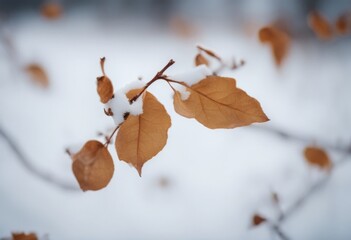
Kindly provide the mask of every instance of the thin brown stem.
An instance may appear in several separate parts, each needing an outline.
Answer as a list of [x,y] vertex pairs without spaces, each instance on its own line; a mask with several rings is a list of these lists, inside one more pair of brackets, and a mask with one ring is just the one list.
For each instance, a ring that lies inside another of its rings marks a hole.
[[104,67],[105,61],[105,57],[101,57],[103,58],[100,58],[100,62],[101,70],[103,74],[103,76],[106,76]]
[[106,147],[110,144],[111,140],[116,132],[122,124],[122,123],[118,125],[117,125],[113,131],[110,135],[110,136],[106,138],[106,141],[104,145]]
[[176,62],[172,59],[158,72],[157,72],[155,76],[151,79],[137,95],[130,99],[130,102],[131,104],[137,100],[147,89],[150,86],[156,81],[160,79],[163,79],[164,75],[164,72],[171,66]]
[[170,86],[174,93],[176,92],[175,88],[171,85],[169,81],[165,80],[169,86]]

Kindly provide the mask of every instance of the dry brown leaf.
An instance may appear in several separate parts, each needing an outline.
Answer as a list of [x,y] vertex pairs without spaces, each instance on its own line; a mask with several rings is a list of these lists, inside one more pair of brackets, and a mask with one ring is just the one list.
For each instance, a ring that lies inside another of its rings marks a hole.
[[351,15],[348,13],[341,15],[337,20],[335,24],[336,30],[339,34],[346,34],[350,32],[351,24]]
[[60,17],[61,17],[62,13],[62,8],[60,4],[51,2],[52,3],[47,3],[42,6],[41,11],[42,16],[43,16],[48,19],[56,19]]
[[210,76],[192,86],[186,88],[190,93],[189,98],[184,101],[182,101],[178,92],[174,96],[174,106],[177,113],[185,117],[194,118],[205,126],[212,129],[221,128],[232,128],[249,125],[255,122],[264,122],[269,120],[263,111],[258,101],[250,96],[242,90],[236,87],[236,79],[216,76]]
[[49,80],[47,75],[43,68],[40,65],[36,64],[30,64],[26,66],[25,70],[29,75],[33,81],[35,83],[45,88],[47,88],[49,85]]
[[114,167],[113,160],[108,150],[103,144],[98,141],[94,140],[89,140],[83,147],[80,151],[72,156],[73,163],[72,164],[73,173],[78,181],[80,186],[83,191],[92,190],[98,190],[104,188],[110,181],[113,175],[114,171]]
[[26,234],[22,232],[23,233],[12,233],[12,239],[15,240],[36,240],[38,239],[36,235],[37,234],[31,233]]
[[100,101],[103,103],[107,103],[112,97],[113,99],[114,91],[113,86],[111,80],[106,76],[104,68],[105,58],[101,58],[100,61],[101,68],[103,73],[103,76],[97,78],[97,91],[100,98]]
[[214,52],[201,46],[197,46],[197,47],[199,50],[204,52],[210,56],[220,61],[221,61],[221,58]]
[[329,40],[332,38],[333,34],[333,32],[332,27],[328,21],[320,12],[316,11],[312,11],[308,16],[308,23],[310,27],[314,32],[317,36],[319,38],[323,40]]
[[[160,152],[166,144],[168,136],[168,130],[171,125],[171,119],[163,105],[149,92],[145,92],[143,95],[143,114],[136,116],[130,115],[121,126],[117,135],[115,145],[119,159],[133,165],[137,170],[141,177],[141,171],[144,163],[149,160]],[[129,99],[133,98],[141,90],[132,90],[127,95]]]
[[195,66],[198,66],[203,64],[207,66],[209,65],[209,63],[207,59],[201,54],[200,53],[196,55],[195,60]]
[[105,76],[102,76],[97,78],[97,91],[99,95],[100,99],[100,101],[103,103],[107,103],[111,98],[112,100],[114,93],[113,94],[113,90],[114,92],[112,83],[109,78]]
[[257,226],[267,221],[268,220],[264,217],[258,214],[254,214],[254,216],[252,218],[252,226]]
[[288,35],[284,32],[275,27],[271,26],[266,26],[268,27],[261,28],[259,32],[259,38],[262,43],[266,43],[270,44],[275,61],[278,66],[280,66],[287,55],[288,52],[290,48],[290,39]]
[[181,98],[181,95],[177,90],[174,94],[174,107],[176,112],[181,115],[188,118],[195,118],[195,112],[190,109],[187,105]]
[[330,170],[332,166],[332,163],[328,155],[323,149],[316,147],[306,147],[304,151],[304,155],[306,160],[310,165],[319,167],[322,169],[326,170]]

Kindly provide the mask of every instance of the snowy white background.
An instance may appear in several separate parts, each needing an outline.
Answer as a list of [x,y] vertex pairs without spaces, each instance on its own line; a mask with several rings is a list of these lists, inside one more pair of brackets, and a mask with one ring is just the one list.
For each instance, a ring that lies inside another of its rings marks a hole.
[[[255,36],[248,36],[228,25],[202,27],[196,38],[182,39],[165,28],[156,28],[150,23],[137,20],[128,22],[101,22],[85,13],[73,14],[54,22],[44,21],[41,17],[28,16],[12,21],[7,27],[17,49],[22,63],[38,62],[48,71],[51,85],[47,91],[34,86],[26,76],[13,66],[1,45],[0,68],[0,124],[15,140],[22,151],[39,169],[64,181],[78,186],[71,170],[71,161],[64,151],[67,146],[84,143],[88,139],[97,138],[97,131],[107,132],[113,125],[113,121],[104,115],[96,90],[96,77],[100,75],[99,57],[106,56],[105,70],[117,89],[141,76],[147,81],[172,58],[177,62],[166,73],[173,74],[191,69],[196,52],[195,45],[199,42],[227,58],[245,59],[247,63],[242,69],[224,75],[235,77],[238,85],[260,101],[264,110],[271,121],[260,125],[278,127],[292,133],[306,136],[315,144],[320,139],[327,143],[345,146],[351,142],[351,51],[349,39],[337,40],[331,43],[322,43],[315,39],[293,43],[290,55],[281,69],[277,70],[268,47],[259,44]],[[275,216],[270,201],[270,192],[274,190],[280,194],[283,209],[287,207],[322,173],[308,167],[303,158],[302,151],[306,144],[282,139],[278,136],[251,127],[229,130],[209,130],[198,123],[175,114],[172,103],[172,92],[166,84],[160,82],[149,89],[165,106],[172,119],[167,145],[160,154],[144,165],[142,179],[138,176],[137,171],[118,159],[111,145],[116,171],[108,187],[98,192],[71,192],[60,189],[37,178],[22,166],[4,140],[0,138],[0,237],[9,236],[12,231],[34,231],[40,236],[48,234],[50,239],[226,239],[273,239],[267,227],[249,228],[252,214],[257,211],[269,216]],[[351,239],[351,163],[347,163],[337,170],[326,187],[315,195],[283,225],[283,230],[293,239]],[[340,154],[336,152],[329,152],[333,160],[339,160]],[[170,182],[167,187],[159,186],[160,178]]]

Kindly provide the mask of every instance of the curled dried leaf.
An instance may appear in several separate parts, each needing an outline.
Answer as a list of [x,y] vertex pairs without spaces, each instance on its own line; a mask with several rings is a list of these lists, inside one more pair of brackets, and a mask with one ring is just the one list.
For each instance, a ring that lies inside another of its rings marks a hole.
[[22,232],[23,233],[12,233],[12,240],[37,240],[38,238],[35,233],[30,233],[26,234]]
[[102,76],[97,78],[97,91],[99,95],[100,99],[100,100],[102,103],[106,103],[111,99],[113,98],[114,92],[112,83],[109,78],[105,76]]
[[268,220],[264,217],[258,214],[254,214],[252,218],[252,226],[257,226],[267,221]]
[[210,56],[218,60],[218,61],[222,61],[220,57],[214,52],[201,46],[197,46],[197,47],[199,50],[204,52]]
[[62,16],[62,11],[63,13],[62,7],[61,5],[57,3],[51,2],[52,3],[47,3],[42,6],[41,11],[42,16],[43,16],[48,19],[56,19]]
[[200,53],[196,55],[195,60],[195,66],[198,66],[203,64],[207,66],[209,65],[209,63],[207,59]]
[[332,27],[328,21],[320,12],[316,11],[313,11],[309,13],[308,18],[308,24],[317,36],[319,38],[323,40],[329,40],[332,38],[333,34],[333,32]]
[[[121,126],[117,135],[115,145],[119,159],[133,165],[137,170],[140,176],[144,163],[149,160],[160,152],[166,144],[168,136],[168,130],[171,125],[171,119],[163,105],[149,92],[145,92],[143,95],[143,114],[136,116],[130,115]],[[131,99],[141,90],[133,90],[127,93],[128,98]]]
[[182,100],[178,92],[175,93],[174,98],[174,106],[177,113],[188,118],[194,118],[205,126],[212,129],[223,128],[232,128],[249,125],[256,122],[264,122],[269,120],[263,111],[258,101],[250,96],[242,90],[236,87],[236,83],[235,79],[216,76],[210,76],[191,86],[192,87],[187,86],[187,89],[190,93],[189,99]]
[[103,76],[97,78],[97,91],[100,98],[100,100],[102,103],[106,103],[111,99],[113,98],[114,92],[113,85],[110,79],[106,76],[104,68],[105,58],[101,58],[100,63]]
[[326,170],[330,170],[332,166],[332,163],[327,153],[323,149],[316,147],[311,147],[306,147],[304,151],[304,155],[306,160],[310,165],[319,167],[320,168]]
[[287,55],[288,52],[290,47],[290,39],[288,35],[284,32],[277,28],[272,26],[266,26],[268,27],[264,27],[259,30],[259,38],[262,43],[266,43],[270,44],[273,56],[277,65],[280,66]]
[[36,64],[30,64],[26,66],[25,70],[31,78],[33,82],[41,86],[42,87],[47,88],[49,85],[49,80],[47,75],[43,68],[40,65]]
[[86,142],[82,149],[77,153],[71,156],[73,161],[72,166],[73,172],[80,186],[83,191],[92,190],[99,190],[107,186],[111,179],[113,175],[114,171],[114,167],[113,160],[107,148],[103,144],[95,140],[91,140]]

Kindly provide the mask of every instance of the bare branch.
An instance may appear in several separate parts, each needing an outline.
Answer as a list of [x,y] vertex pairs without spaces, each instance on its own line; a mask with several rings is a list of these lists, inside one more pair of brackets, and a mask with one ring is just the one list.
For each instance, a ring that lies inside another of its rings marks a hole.
[[0,136],[6,141],[8,145],[15,154],[17,158],[22,165],[26,169],[32,174],[38,178],[59,188],[66,190],[72,191],[76,191],[81,190],[76,185],[65,182],[45,172],[38,169],[24,154],[20,149],[13,139],[7,134],[1,126],[0,127]]
[[147,83],[143,89],[135,96],[131,99],[130,98],[130,102],[131,104],[137,100],[144,92],[150,86],[156,81],[160,79],[163,79],[164,75],[164,72],[176,62],[172,59],[157,73],[148,83],[147,81]]
[[313,184],[306,190],[304,194],[303,194],[285,211],[281,211],[276,223],[274,223],[270,222],[270,226],[273,232],[274,232],[283,240],[287,240],[289,239],[285,233],[281,230],[281,224],[286,220],[290,218],[296,212],[305,204],[306,204],[311,197],[325,186],[326,186],[329,181],[331,178],[332,173],[344,163],[346,163],[349,158],[349,154],[345,154],[338,162],[335,162],[331,172],[327,174],[322,178],[318,181]]
[[263,132],[265,132],[276,135],[282,138],[282,139],[294,141],[303,143],[307,145],[308,144],[315,143],[327,150],[329,150],[351,155],[351,145],[346,145],[342,146],[333,144],[321,139],[314,139],[311,137],[295,134],[291,132],[271,126],[267,125],[252,125],[247,129],[252,129],[259,130]]
[[291,206],[291,207],[284,212],[281,213],[278,219],[279,222],[283,222],[296,212],[302,206],[309,200],[311,196],[312,196],[320,190],[325,186],[326,186],[329,181],[330,180],[332,175],[335,171],[335,169],[339,168],[342,164],[347,162],[349,155],[344,155],[338,162],[334,163],[332,170],[321,179],[310,186],[303,195],[300,196]]

